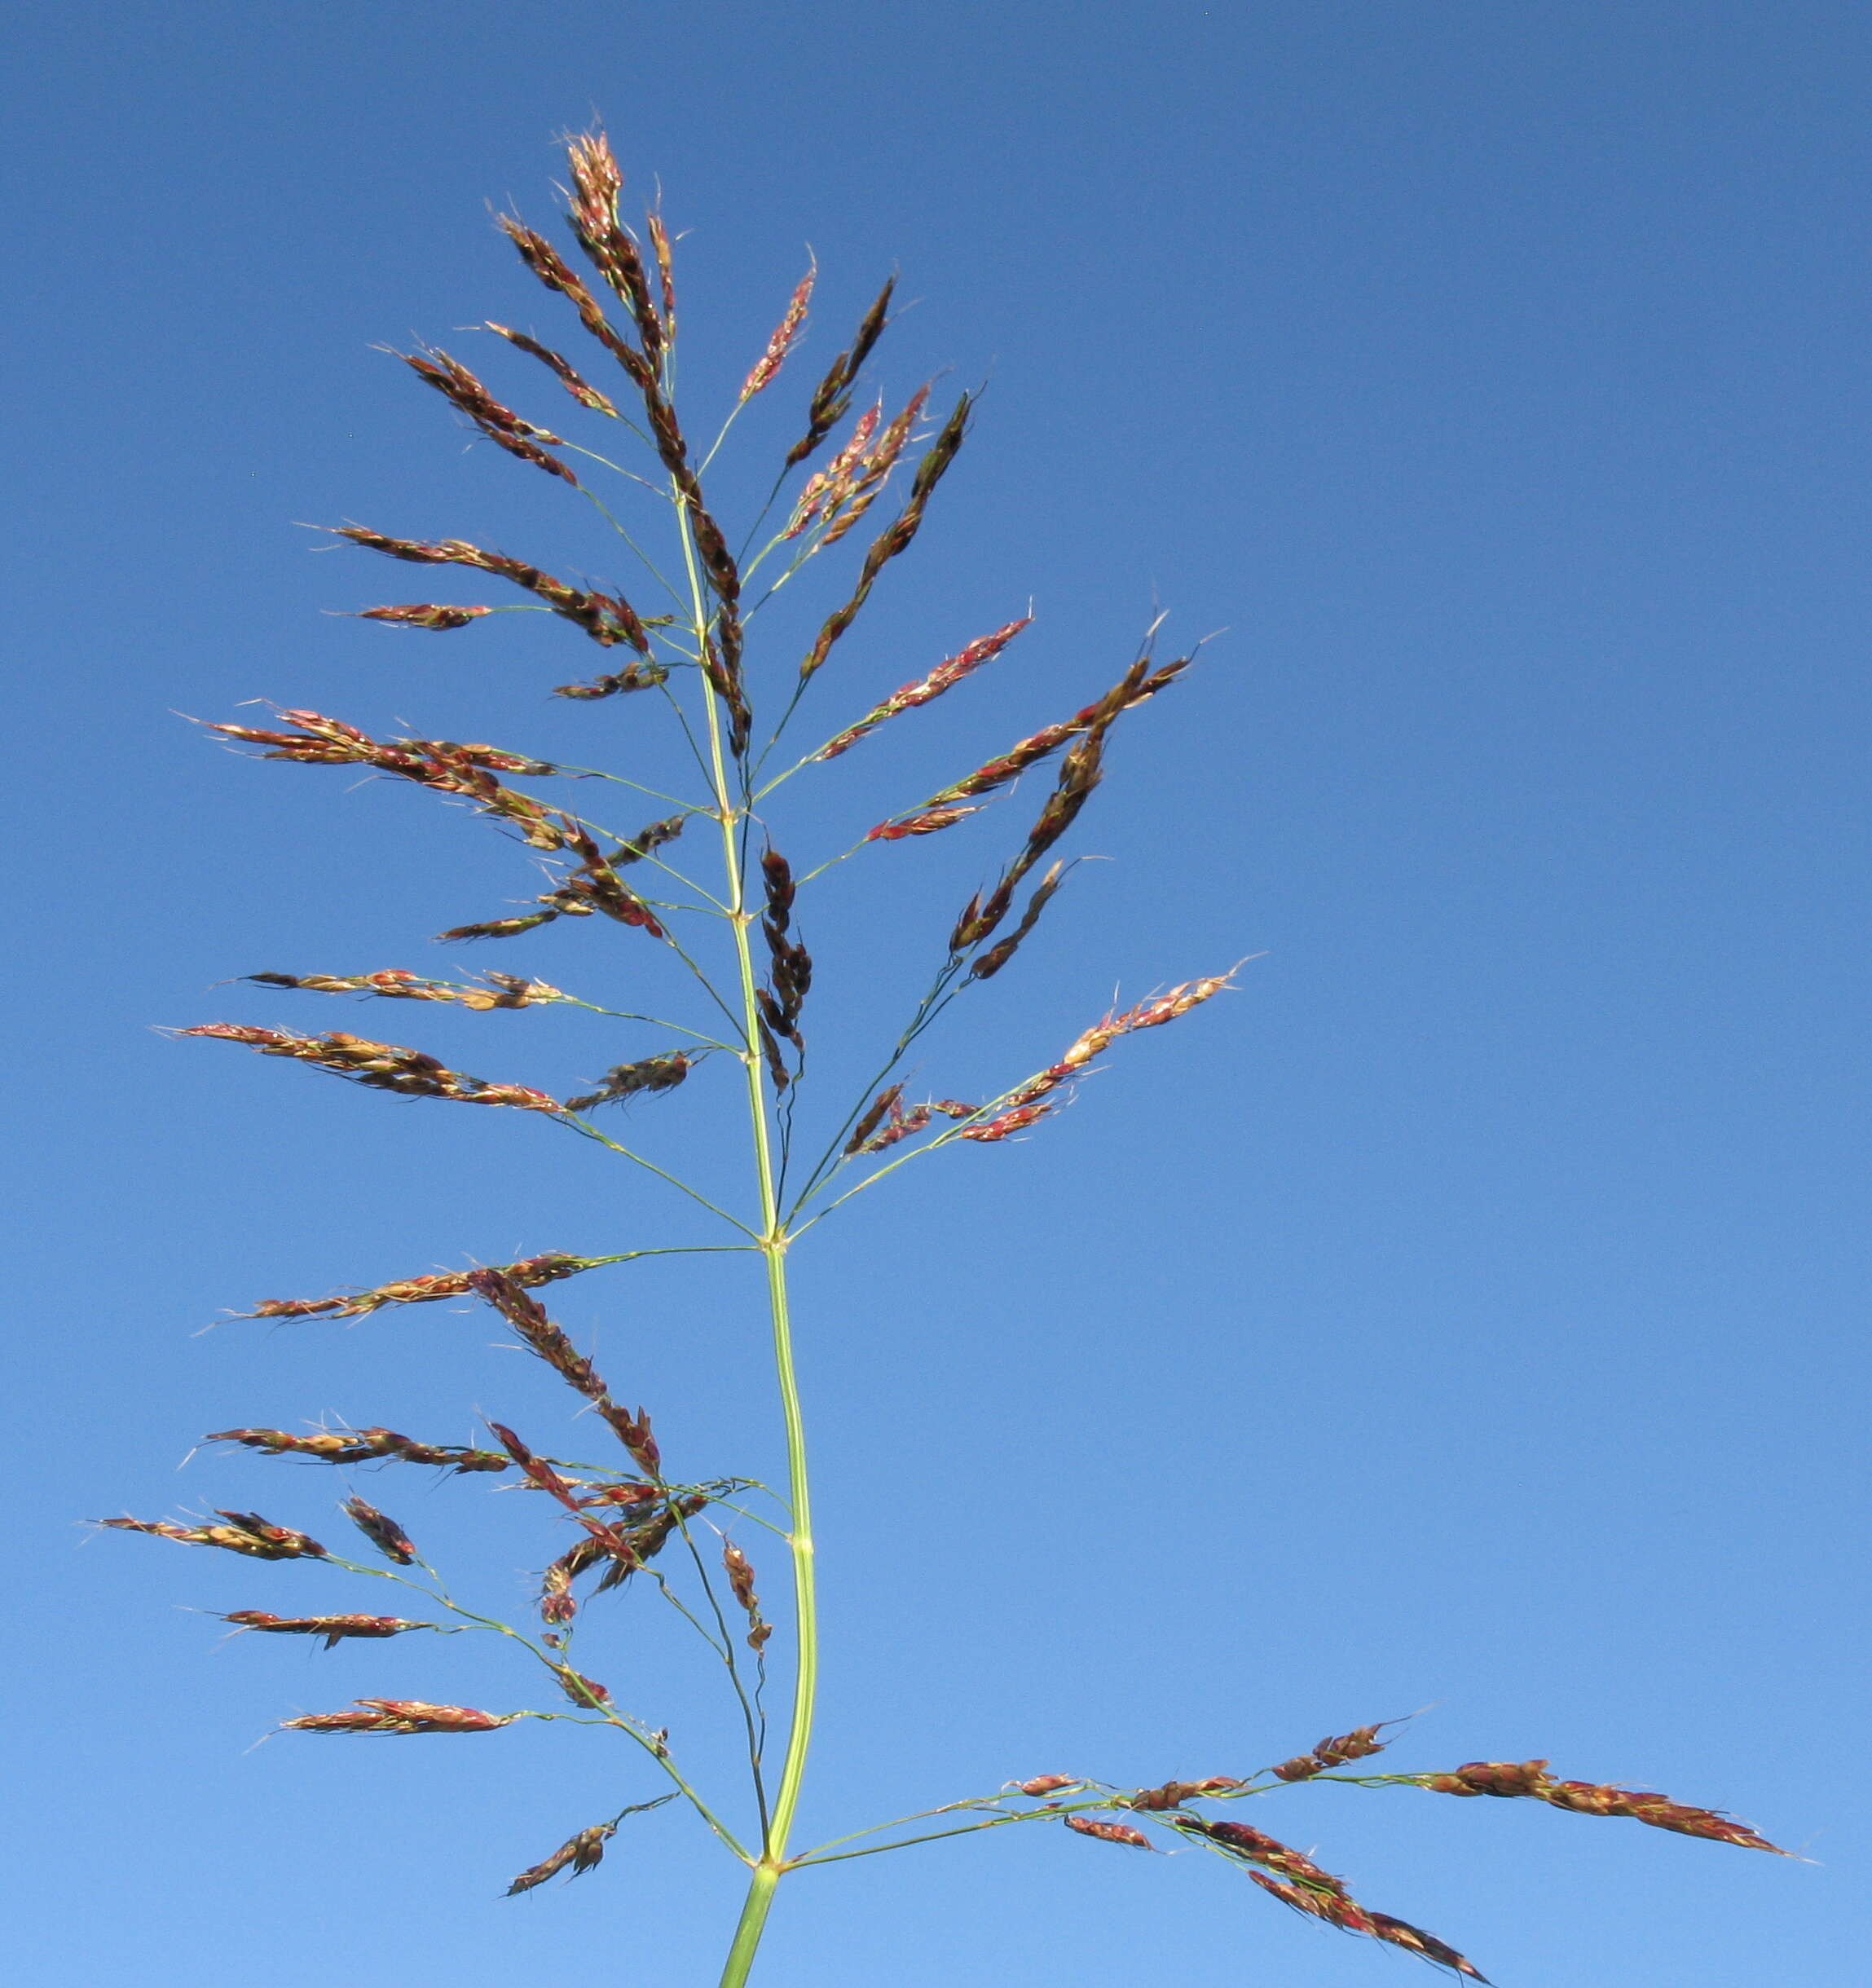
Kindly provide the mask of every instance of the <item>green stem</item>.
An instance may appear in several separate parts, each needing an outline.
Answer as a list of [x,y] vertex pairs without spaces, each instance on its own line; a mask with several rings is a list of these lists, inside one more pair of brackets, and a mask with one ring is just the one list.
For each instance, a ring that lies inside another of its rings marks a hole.
[[[769,1823],[720,1981],[720,1988],[743,1988],[762,1937],[800,1796],[816,1705],[817,1660],[816,1586],[805,1437],[793,1353],[786,1267],[786,1235],[779,1218],[770,1123],[760,1050],[760,1019],[750,930],[755,915],[747,905],[745,870],[738,831],[742,810],[733,798],[723,741],[720,699],[707,686],[707,743],[745,1020],[743,1052],[760,1210],[755,1243],[765,1258],[775,1364],[786,1439],[796,1646],[795,1690],[786,1748]],[[686,515],[681,534],[699,651],[707,641],[708,617]]]

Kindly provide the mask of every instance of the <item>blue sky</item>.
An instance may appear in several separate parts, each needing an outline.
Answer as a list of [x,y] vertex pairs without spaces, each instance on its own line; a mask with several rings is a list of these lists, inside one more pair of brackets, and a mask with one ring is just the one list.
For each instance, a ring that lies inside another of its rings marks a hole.
[[[509,1902],[504,1880],[573,1830],[652,1788],[635,1762],[566,1727],[367,1747],[287,1736],[248,1750],[271,1721],[374,1690],[500,1707],[536,1689],[474,1642],[220,1648],[211,1613],[372,1605],[315,1570],[88,1535],[78,1522],[257,1506],[325,1531],[346,1485],[284,1462],[195,1457],[205,1430],[337,1417],[468,1440],[482,1412],[548,1441],[575,1405],[496,1345],[489,1317],[443,1306],[350,1326],[224,1325],[224,1310],[447,1266],[696,1236],[620,1165],[518,1115],[415,1107],[157,1029],[228,1018],[411,1042],[563,1093],[644,1039],[546,1012],[482,1017],[217,985],[254,972],[435,966],[427,938],[527,890],[525,867],[484,828],[382,784],[218,755],[175,714],[239,716],[244,699],[641,769],[669,747],[632,703],[557,705],[543,694],[599,654],[568,630],[504,618],[456,636],[407,635],[339,611],[418,596],[395,570],[302,528],[352,518],[409,536],[522,543],[544,565],[602,573],[612,555],[548,483],[482,447],[376,347],[428,337],[460,351],[542,421],[570,404],[456,328],[487,317],[575,334],[488,225],[487,203],[550,226],[556,133],[606,122],[641,196],[658,178],[680,230],[685,401],[707,425],[760,348],[804,262],[823,273],[808,346],[738,432],[721,501],[742,518],[826,361],[886,272],[907,308],[878,356],[887,392],[986,383],[976,428],[913,552],[828,669],[820,711],[840,721],[1033,602],[1034,627],[969,685],[892,728],[776,811],[774,835],[804,867],[878,817],[1097,694],[1160,602],[1166,640],[1214,630],[1199,670],[1116,735],[1108,780],[1074,836],[1090,862],[915,1079],[939,1094],[1017,1080],[1112,1000],[1254,956],[1238,993],[1121,1047],[1073,1108],[1023,1142],[936,1158],[818,1231],[798,1258],[803,1363],[822,1505],[828,1690],[806,1830],[816,1835],[1059,1769],[1116,1780],[1245,1771],[1322,1734],[1430,1706],[1393,1753],[1398,1765],[1548,1757],[1746,1816],[1812,1863],[1783,1862],[1531,1805],[1294,1790],[1255,1815],[1497,1980],[1650,1988],[1857,1981],[1865,1931],[1865,668],[1870,30],[1858,9],[1633,5],[233,7],[15,11],[7,29],[15,814],[15,1710],[3,1730],[29,1823],[11,1944],[37,1980],[309,1987],[357,1964],[407,1978],[562,1966],[575,1979],[711,1982],[735,1873],[672,1809],[575,1886]],[[1403,1957],[1303,1923],[1200,1858],[1152,1863],[1060,1831],[869,1859],[790,1888],[757,1978],[814,1988],[1055,1973],[1311,1988],[1410,1979]],[[758,1291],[737,1258],[595,1273],[557,1289],[555,1310],[699,1474],[777,1468]],[[893,1029],[955,909],[1015,835],[1033,787],[949,836],[873,850],[804,907],[825,1099]],[[469,1487],[358,1483],[516,1613],[544,1554],[538,1516]],[[589,1664],[726,1774],[721,1711],[642,1598],[597,1627]],[[618,1121],[667,1162],[740,1193],[728,1087],[699,1079]],[[636,936],[559,928],[472,963],[641,989]],[[828,581],[752,665],[790,670]]]

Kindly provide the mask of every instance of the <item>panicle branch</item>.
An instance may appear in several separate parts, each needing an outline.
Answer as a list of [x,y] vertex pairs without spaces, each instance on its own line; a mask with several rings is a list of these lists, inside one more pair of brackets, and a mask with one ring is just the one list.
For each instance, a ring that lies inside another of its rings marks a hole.
[[364,1698],[354,1700],[359,1710],[301,1717],[281,1721],[280,1730],[339,1734],[405,1735],[432,1733],[472,1733],[491,1731],[533,1715],[524,1712],[497,1716],[470,1708],[412,1700]]
[[[545,603],[554,613],[573,623],[603,647],[625,642],[647,657],[651,653],[647,628],[667,624],[667,617],[644,618],[620,595],[574,588],[528,562],[458,540],[425,541],[395,538],[359,526],[331,527],[336,536],[367,549],[411,563],[459,566],[509,580]],[[372,611],[378,619],[404,619],[404,610]]]
[[838,355],[816,389],[809,405],[808,430],[786,456],[784,467],[789,470],[809,456],[849,409],[853,386],[864,364],[886,328],[896,278],[888,279],[861,321],[851,346]]
[[310,1038],[268,1029],[230,1024],[212,1024],[179,1029],[178,1034],[234,1042],[253,1048],[262,1054],[302,1060],[355,1082],[412,1097],[432,1098],[561,1114],[565,1107],[543,1092],[516,1084],[493,1083],[447,1069],[434,1057],[407,1047],[375,1042],[338,1030]]
[[275,1560],[328,1557],[325,1547],[301,1532],[271,1524],[255,1514],[218,1510],[216,1515],[227,1523],[222,1525],[184,1526],[166,1522],[139,1520],[128,1516],[99,1521],[104,1527],[143,1533],[185,1543],[209,1545],[257,1558]]
[[456,1003],[475,1012],[518,1008],[566,1000],[563,992],[543,981],[491,971],[480,976],[486,986],[434,981],[403,969],[388,969],[372,973],[353,976],[313,975],[299,976],[268,972],[243,976],[255,984],[278,988],[333,994],[357,993],[379,997]]
[[[322,1316],[335,1320],[363,1317],[386,1305],[427,1303],[471,1294],[471,1270],[435,1273],[394,1281],[350,1294],[314,1300],[266,1300],[238,1317],[258,1319],[294,1318]],[[547,1253],[497,1267],[513,1283],[531,1289],[565,1278],[612,1259],[576,1256],[563,1253]]]
[[822,761],[842,755],[862,738],[893,716],[930,702],[997,655],[1033,621],[1032,613],[975,640],[918,680],[904,685],[822,747],[813,756]]
[[851,596],[826,621],[799,668],[800,682],[809,681],[827,659],[832,648],[861,611],[885,565],[905,549],[914,538],[934,489],[951,464],[963,440],[974,397],[965,392],[918,465],[910,498],[898,517],[868,548]]
[[223,1615],[221,1619],[236,1626],[237,1631],[304,1635],[322,1638],[327,1649],[334,1648],[340,1641],[352,1639],[382,1639],[416,1630],[430,1630],[443,1633],[460,1633],[435,1624],[395,1617],[350,1614],[288,1617],[259,1611],[243,1611]]
[[293,1455],[335,1466],[394,1460],[439,1467],[460,1474],[503,1472],[513,1466],[505,1453],[457,1445],[434,1445],[416,1442],[386,1428],[375,1426],[361,1430],[320,1430],[298,1435],[270,1428],[240,1428],[213,1433],[203,1438],[204,1442],[231,1442],[265,1455]]
[[422,381],[438,390],[488,438],[508,452],[559,478],[577,488],[579,481],[570,467],[540,444],[564,445],[563,438],[529,423],[493,397],[481,381],[469,369],[439,348],[425,347],[423,355],[398,354]]
[[1469,1762],[1448,1773],[1401,1777],[1407,1783],[1458,1796],[1530,1797],[1573,1813],[1633,1819],[1670,1832],[1781,1855],[1788,1854],[1744,1824],[1716,1811],[1680,1804],[1661,1794],[1614,1785],[1556,1780],[1548,1774],[1545,1759],[1521,1762]]

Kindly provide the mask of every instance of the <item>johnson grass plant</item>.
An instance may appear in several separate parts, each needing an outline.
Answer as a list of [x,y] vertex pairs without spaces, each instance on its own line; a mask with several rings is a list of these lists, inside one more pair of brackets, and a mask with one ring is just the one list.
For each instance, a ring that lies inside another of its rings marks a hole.
[[[912,1096],[908,1060],[933,1023],[977,984],[1008,970],[1066,877],[1061,847],[1103,779],[1114,736],[1142,705],[1182,684],[1194,654],[1161,655],[1152,628],[1126,667],[1069,715],[898,807],[844,849],[800,860],[786,822],[794,785],[989,666],[1028,626],[1024,616],[978,635],[870,707],[839,677],[838,646],[923,522],[970,430],[973,398],[919,389],[894,409],[868,390],[866,368],[892,320],[890,282],[810,389],[764,505],[751,519],[718,514],[706,479],[750,402],[794,377],[815,281],[808,267],[730,407],[692,430],[676,399],[678,309],[669,235],[654,211],[640,235],[620,215],[621,174],[604,137],[570,140],[568,222],[584,269],[516,216],[499,226],[587,345],[579,359],[509,325],[482,326],[500,393],[454,354],[429,346],[400,356],[482,436],[603,518],[634,581],[600,588],[496,549],[343,525],[339,539],[438,580],[503,583],[496,600],[403,602],[360,611],[397,628],[450,634],[504,612],[549,615],[597,654],[554,694],[586,703],[628,699],[645,716],[625,767],[569,766],[488,744],[368,734],[311,709],[206,729],[266,758],[394,778],[465,806],[531,854],[545,885],[521,909],[441,933],[454,945],[517,941],[509,965],[448,978],[405,970],[253,974],[256,988],[394,1004],[451,1003],[483,1016],[551,1003],[588,1010],[597,1029],[628,1025],[634,1053],[578,1096],[467,1073],[417,1048],[348,1032],[222,1021],[183,1029],[385,1092],[533,1113],[591,1145],[594,1162],[650,1170],[696,1203],[719,1232],[712,1244],[558,1254],[253,1307],[253,1319],[339,1320],[445,1299],[482,1304],[589,1407],[575,1457],[546,1453],[500,1420],[474,1445],[426,1442],[381,1426],[224,1429],[206,1440],[393,1480],[405,1470],[519,1489],[540,1517],[535,1619],[511,1623],[461,1598],[396,1519],[354,1489],[340,1508],[360,1541],[347,1556],[274,1518],[231,1510],[187,1523],[112,1518],[104,1525],[264,1560],[319,1563],[302,1615],[242,1608],[225,1616],[238,1633],[339,1643],[476,1632],[503,1640],[541,1703],[500,1711],[377,1695],[283,1722],[310,1736],[483,1735],[536,1720],[583,1723],[633,1747],[661,1791],[601,1815],[567,1814],[563,1840],[509,1880],[513,1894],[592,1870],[619,1828],[698,1827],[747,1873],[739,1920],[721,1928],[723,1988],[749,1978],[779,1886],[840,1862],[985,1832],[1064,1826],[1093,1853],[1208,1851],[1289,1908],[1479,1981],[1478,1968],[1442,1938],[1355,1899],[1344,1880],[1260,1827],[1283,1788],[1307,1782],[1530,1801],[1764,1852],[1775,1847],[1735,1820],[1650,1792],[1551,1775],[1546,1761],[1478,1761],[1433,1773],[1375,1771],[1398,1722],[1359,1726],[1280,1761],[1135,1788],[1063,1771],[1024,1776],[886,1822],[857,1816],[832,1840],[801,1844],[795,1827],[811,1756],[820,1656],[807,1415],[796,1376],[789,1259],[851,1197],[945,1149],[1066,1134],[1053,1120],[1090,1065],[1133,1035],[1190,1017],[1231,985],[1228,969],[1189,978],[1089,1021],[1053,1062],[984,1097]],[[679,1441],[668,1463],[650,1413],[612,1388],[537,1294],[574,1275],[702,1248],[746,1255],[757,1275],[777,1394],[787,1459],[784,1483],[698,1474]],[[871,1082],[852,1095],[825,1095],[810,1056],[814,968],[802,924],[815,882],[837,863],[899,861],[892,843],[935,835],[993,804],[1013,818],[1007,858],[967,903],[932,919],[928,984],[914,1011],[879,1034]],[[620,1610],[669,1607],[692,1629],[746,1752],[740,1786],[701,1786],[650,1703],[624,1703],[601,1681]],[[631,1101],[678,1091],[707,1065],[745,1103],[745,1132],[710,1179],[680,1179],[648,1151]],[[592,921],[590,976],[574,992],[529,974],[524,934],[566,919]],[[763,608],[825,573],[824,615],[804,653],[764,646]],[[669,1016],[643,1014],[630,994],[653,950],[672,960],[687,998]],[[378,1585],[381,1612],[327,1612],[332,1568]],[[574,405],[549,425],[507,404],[525,383],[559,388]]]

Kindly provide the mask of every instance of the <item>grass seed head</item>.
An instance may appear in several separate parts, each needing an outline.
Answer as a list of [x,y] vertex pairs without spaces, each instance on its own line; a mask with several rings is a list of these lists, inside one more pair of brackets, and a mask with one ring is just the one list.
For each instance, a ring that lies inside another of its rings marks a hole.
[[475,1708],[418,1701],[370,1698],[355,1700],[359,1710],[303,1717],[281,1721],[281,1730],[347,1734],[411,1735],[427,1733],[466,1733],[492,1731],[513,1722],[526,1714],[492,1715]]
[[1150,1849],[1152,1846],[1146,1833],[1128,1825],[1110,1822],[1103,1822],[1083,1816],[1068,1816],[1063,1818],[1067,1827],[1076,1832],[1103,1842]]
[[765,388],[779,372],[804,323],[816,277],[816,267],[811,267],[795,289],[784,315],[742,386],[738,400],[743,403]]
[[596,1867],[602,1859],[606,1843],[617,1832],[616,1823],[595,1825],[580,1832],[539,1863],[522,1872],[511,1883],[505,1895],[510,1897],[533,1889],[568,1867],[575,1877]]
[[413,1565],[417,1557],[414,1545],[398,1523],[357,1495],[346,1499],[342,1509],[366,1537],[387,1558],[399,1565]]

